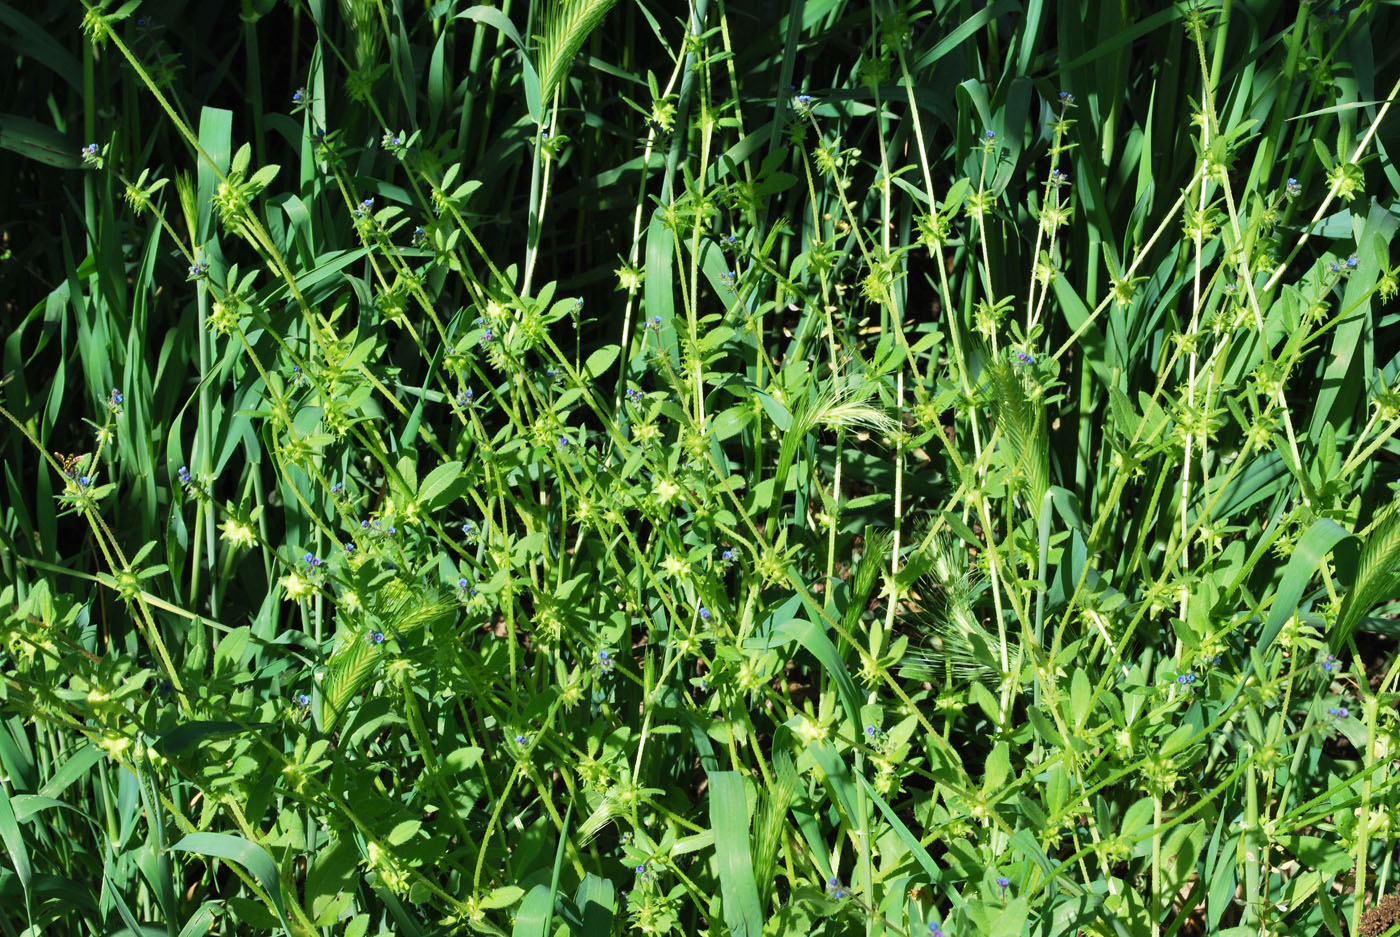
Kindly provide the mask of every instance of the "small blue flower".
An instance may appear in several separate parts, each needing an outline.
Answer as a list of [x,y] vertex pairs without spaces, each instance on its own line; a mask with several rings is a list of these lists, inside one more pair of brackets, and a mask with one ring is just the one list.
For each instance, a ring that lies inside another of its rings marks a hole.
[[1036,359],[1031,355],[1023,351],[1017,351],[1016,354],[1018,359],[1022,364],[1029,365],[1034,364]]
[[421,227],[415,227],[412,237],[412,243],[416,246],[421,246],[426,243],[428,239],[425,230]]
[[705,620],[710,620],[711,615],[708,609],[702,605],[698,610],[700,617]]
[[1196,674],[1192,672],[1188,672],[1185,676],[1188,684],[1192,684],[1196,682],[1197,678]]
[[298,705],[304,707],[309,706],[310,702],[310,698],[308,694],[302,693],[297,696],[296,699]]
[[1066,91],[1061,91],[1059,94],[1059,98],[1061,102],[1067,105],[1073,105],[1075,100],[1074,95]]
[[348,542],[344,544],[344,549],[347,554],[353,553],[356,548],[355,542]]
[[847,895],[847,891],[836,876],[831,876],[827,882],[827,891],[835,900],[843,900]]
[[1302,194],[1302,189],[1301,185],[1297,179],[1293,177],[1289,177],[1286,182],[1285,187],[1285,196],[1290,199],[1296,198]]
[[944,937],[944,932],[936,922],[929,922],[930,937]]
[[727,270],[720,275],[720,280],[728,286],[733,286],[737,277],[734,272]]
[[732,561],[734,553],[732,549],[726,549],[722,552],[721,557],[722,561],[727,562]]
[[345,488],[344,484],[341,482],[336,482],[331,486],[330,491],[332,495],[339,495],[343,493]]
[[89,158],[96,157],[99,151],[99,147],[97,143],[93,142],[85,146],[81,151],[83,156]]
[[124,396],[118,389],[114,388],[111,393],[111,403],[113,407],[120,406],[124,403]]
[[1358,265],[1359,261],[1357,254],[1353,253],[1345,260],[1345,266],[1349,269],[1356,269]]
[[292,102],[295,104],[301,104],[305,102],[306,98],[306,91],[303,86],[293,93],[292,98]]
[[188,273],[189,279],[197,279],[206,276],[209,268],[208,262],[196,262],[189,267]]
[[371,637],[374,644],[382,644],[385,639],[383,632],[375,631]]
[[189,484],[192,479],[187,466],[182,465],[177,471],[178,479],[182,484]]
[[469,588],[469,581],[465,578],[459,578],[457,582],[458,589],[464,591]]
[[526,744],[527,740],[525,735],[517,733],[514,738],[517,745],[522,745]]
[[360,522],[360,526],[361,530],[369,528],[370,524],[368,520],[363,520]]
[[494,334],[492,328],[486,328],[484,334],[484,340],[488,342],[494,340]]
[[987,140],[990,141],[994,140],[996,136],[995,130],[987,129],[984,135]]
[[869,737],[873,738],[877,733],[877,728],[873,725],[867,725],[865,728],[865,734]]
[[1324,657],[1321,663],[1321,668],[1328,673],[1332,672],[1335,666],[1336,658],[1330,654]]
[[811,105],[813,98],[809,95],[804,93],[796,95],[796,100],[799,106],[806,107]]
[[90,476],[84,475],[78,479],[79,485],[83,487],[87,487],[91,485],[91,481]]
[[315,558],[313,554],[308,552],[304,554],[303,560],[306,564],[311,564]]

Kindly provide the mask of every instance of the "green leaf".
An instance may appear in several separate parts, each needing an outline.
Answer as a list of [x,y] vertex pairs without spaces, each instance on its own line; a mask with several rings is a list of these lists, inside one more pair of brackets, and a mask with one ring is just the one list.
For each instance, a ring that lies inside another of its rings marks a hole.
[[514,24],[501,10],[483,4],[471,8],[457,15],[457,19],[464,18],[489,25],[501,31],[520,51],[523,79],[527,108],[532,121],[537,124],[542,120],[542,100],[539,77],[529,59],[524,41]]
[[463,462],[457,461],[450,461],[434,469],[421,482],[418,489],[417,499],[421,507],[428,512],[437,511],[456,500],[464,493],[465,483],[462,477]]
[[523,889],[517,886],[508,885],[497,887],[481,899],[480,907],[488,910],[508,907],[518,902],[525,893]]
[[6,38],[6,44],[22,57],[44,65],[78,92],[82,91],[82,67],[78,59],[50,34],[16,9],[17,4],[0,4],[0,22],[15,35]]
[[25,893],[27,902],[32,880],[32,871],[26,846],[11,799],[7,783],[0,783],[0,842],[4,843],[10,864],[14,867]]
[[161,754],[168,755],[185,751],[208,739],[215,738],[226,738],[260,728],[260,724],[247,725],[226,721],[212,721],[202,720],[179,724],[162,733],[154,746]]
[[778,646],[795,640],[813,655],[835,682],[853,733],[859,735],[860,715],[859,695],[855,683],[841,659],[836,647],[824,631],[811,622],[804,619],[792,619],[778,624],[773,633],[772,642]]
[[616,903],[616,892],[613,883],[590,872],[586,874],[576,891],[574,897],[574,903],[581,913],[582,921],[577,933],[582,937],[612,933],[612,924]]
[[189,917],[179,933],[179,937],[204,937],[212,927],[216,911],[216,905],[211,902],[207,902]]
[[1262,635],[1257,645],[1261,656],[1265,656],[1284,625],[1296,610],[1308,583],[1325,558],[1339,543],[1356,538],[1329,518],[1321,518],[1314,522],[1300,539],[1285,570]]
[[612,367],[620,352],[620,345],[610,344],[602,347],[590,354],[584,365],[584,372],[591,380],[597,380]]
[[711,827],[714,831],[716,856],[722,898],[721,905],[724,920],[729,932],[739,937],[761,937],[763,919],[750,851],[749,819],[743,778],[738,772],[709,772],[709,790]]
[[274,908],[285,927],[287,922],[276,864],[266,851],[245,839],[231,834],[213,833],[194,833],[186,836],[171,847],[172,851],[193,853],[210,858],[216,858],[235,863],[245,869],[255,879]]
[[716,441],[724,441],[742,431],[753,420],[753,412],[750,407],[740,404],[725,410],[713,418],[709,427],[709,437]]
[[1003,907],[998,910],[996,916],[992,918],[986,932],[987,937],[1019,937],[1022,933],[1029,914],[1029,901],[1023,897],[1018,897],[1011,900]]
[[1088,714],[1091,700],[1091,687],[1087,675],[1082,668],[1076,668],[1071,681],[1071,714],[1073,718],[1073,725],[1077,727],[1082,726],[1085,718]]
[[543,937],[547,933],[552,915],[551,891],[548,885],[538,884],[531,889],[516,916],[513,937]]
[[62,169],[74,169],[83,167],[83,161],[79,154],[80,146],[55,129],[30,119],[13,114],[0,114],[0,148],[10,150],[30,159]]
[[91,768],[104,757],[102,750],[91,743],[84,741],[81,745],[48,780],[37,793],[45,797],[56,798],[73,783],[79,779],[87,776]]
[[768,417],[779,431],[785,433],[792,427],[792,416],[790,412],[784,405],[769,394],[760,391],[755,394]]
[[1001,788],[1009,773],[1010,765],[1009,745],[1004,741],[999,741],[993,748],[986,761],[984,771],[984,778],[982,788],[984,795],[989,796],[993,795]]
[[405,820],[396,825],[390,832],[386,838],[387,842],[394,846],[400,846],[412,840],[422,827],[421,821],[415,820]]

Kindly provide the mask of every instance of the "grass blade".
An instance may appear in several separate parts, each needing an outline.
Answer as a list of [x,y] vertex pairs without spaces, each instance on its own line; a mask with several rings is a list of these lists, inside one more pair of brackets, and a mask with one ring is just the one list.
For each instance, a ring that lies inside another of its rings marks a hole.
[[236,864],[253,876],[285,926],[286,916],[277,868],[273,859],[266,851],[240,836],[220,833],[194,833],[186,836],[171,847],[172,851],[193,853],[209,858],[221,859]]
[[763,920],[750,850],[749,819],[745,788],[742,776],[737,771],[710,772],[710,813],[721,889],[723,918],[730,931],[738,937],[760,937]]

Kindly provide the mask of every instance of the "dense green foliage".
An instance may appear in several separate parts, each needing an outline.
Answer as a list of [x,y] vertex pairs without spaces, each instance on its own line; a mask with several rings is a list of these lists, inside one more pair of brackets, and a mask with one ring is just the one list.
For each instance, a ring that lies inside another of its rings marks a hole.
[[0,935],[729,934],[1112,935],[1381,933],[1396,915],[1373,904],[1397,883],[1400,660],[1392,652],[1400,584],[1400,512],[1393,507],[1400,397],[1392,240],[1400,220],[1394,108],[1400,27],[1393,4],[1018,2],[695,1],[691,11],[646,0],[243,1],[241,6],[85,0],[0,9],[0,165],[7,180],[0,311]]

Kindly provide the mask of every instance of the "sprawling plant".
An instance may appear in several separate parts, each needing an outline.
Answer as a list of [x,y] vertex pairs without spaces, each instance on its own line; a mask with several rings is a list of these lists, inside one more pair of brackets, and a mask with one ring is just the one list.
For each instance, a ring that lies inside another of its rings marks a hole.
[[0,509],[0,934],[878,934],[985,935],[1382,934],[1398,923],[1392,825],[1400,823],[1400,661],[1392,652],[1400,584],[1400,520],[1392,488],[1400,415],[1391,241],[1400,222],[1394,126],[1397,19],[1379,4],[1184,3],[1141,13],[1121,4],[814,2],[666,5],[593,0],[487,5],[244,1],[238,20],[194,4],[84,2],[52,16],[0,8],[5,77],[25,115],[0,115],[9,194],[0,393],[5,500]]

